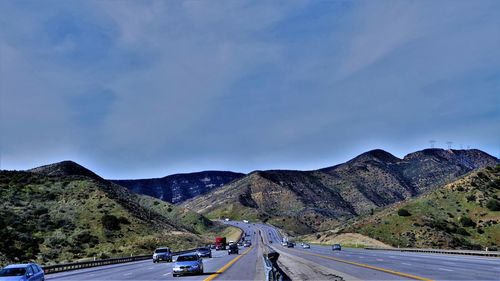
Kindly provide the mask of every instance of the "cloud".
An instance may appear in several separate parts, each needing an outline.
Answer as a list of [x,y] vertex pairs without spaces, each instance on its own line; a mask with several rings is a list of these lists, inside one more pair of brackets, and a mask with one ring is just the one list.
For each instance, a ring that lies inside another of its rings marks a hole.
[[17,169],[64,159],[72,159],[87,165],[106,177],[123,178],[165,175],[169,173],[209,169],[227,169],[243,171],[271,168],[309,169],[335,164],[367,149],[381,147],[399,155],[425,147],[428,139],[449,140],[483,149],[493,154],[499,154],[498,104],[500,49],[498,10],[500,6],[496,1],[410,2],[378,1],[343,1],[327,2],[305,1],[270,2],[232,1],[205,2],[201,1],[88,1],[71,5],[63,1],[40,2],[36,1],[18,2],[4,1],[0,3],[1,91],[2,168]]

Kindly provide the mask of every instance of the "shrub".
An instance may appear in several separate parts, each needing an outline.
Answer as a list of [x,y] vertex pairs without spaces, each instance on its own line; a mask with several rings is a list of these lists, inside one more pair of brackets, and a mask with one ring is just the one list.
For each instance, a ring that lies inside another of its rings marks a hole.
[[475,227],[476,225],[476,224],[473,220],[466,216],[463,216],[459,218],[459,222],[463,225],[461,226],[468,227]]
[[399,209],[397,213],[398,213],[399,216],[408,217],[406,216],[411,216],[411,213],[407,210],[403,208],[402,208],[400,209]]
[[476,196],[474,195],[469,195],[466,197],[467,201],[468,202],[472,202],[476,200]]
[[103,227],[107,230],[120,230],[120,221],[116,216],[112,215],[104,215],[101,220]]
[[491,211],[500,211],[500,202],[498,200],[494,199],[491,199],[487,202],[486,207]]
[[457,234],[465,236],[470,236],[470,234],[463,228],[458,228],[456,232]]

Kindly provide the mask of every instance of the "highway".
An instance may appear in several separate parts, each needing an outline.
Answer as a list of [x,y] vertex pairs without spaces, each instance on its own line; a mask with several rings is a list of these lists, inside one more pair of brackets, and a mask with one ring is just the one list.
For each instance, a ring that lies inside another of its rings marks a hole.
[[331,247],[311,245],[311,249],[304,249],[298,244],[294,249],[281,246],[281,236],[278,230],[268,225],[256,224],[257,228],[261,229],[266,243],[273,241],[270,245],[283,255],[289,255],[301,258],[334,270],[340,273],[345,279],[374,280],[500,280],[500,258],[477,257],[471,256],[433,254],[374,250],[356,249],[344,249],[340,251],[332,251]]
[[[263,275],[262,259],[258,259],[260,240],[248,228],[249,237],[252,241],[252,247],[248,248],[240,247],[240,255],[228,255],[226,251],[218,251],[212,250],[212,258],[207,258],[203,260],[204,268],[204,275],[193,275],[174,277],[172,275],[172,268],[174,263],[154,263],[150,260],[90,268],[46,275],[46,280],[50,281],[54,280],[83,280],[87,281],[94,280],[145,280],[143,281],[161,280],[261,280]],[[176,257],[174,255],[174,262]]]
[[277,229],[269,225],[238,222],[227,223],[241,228],[252,241],[253,245],[249,248],[240,247],[240,255],[228,255],[226,251],[213,251],[213,258],[204,259],[205,274],[201,275],[176,277],[171,276],[173,263],[165,263],[153,264],[151,260],[91,268],[47,275],[46,280],[207,280],[263,280],[264,274],[262,259],[261,239],[259,233],[262,234],[262,241],[280,253],[280,258],[287,266],[286,262],[294,261],[290,266],[293,271],[299,267],[311,267],[315,271],[324,271],[325,278],[308,278],[304,276],[295,279],[306,280],[330,280],[329,276],[340,276],[347,280],[500,280],[500,258],[494,258],[467,256],[387,251],[379,251],[345,248],[340,251],[332,251],[330,247],[311,245],[311,249],[304,249],[298,244],[294,249],[281,246],[281,235]]

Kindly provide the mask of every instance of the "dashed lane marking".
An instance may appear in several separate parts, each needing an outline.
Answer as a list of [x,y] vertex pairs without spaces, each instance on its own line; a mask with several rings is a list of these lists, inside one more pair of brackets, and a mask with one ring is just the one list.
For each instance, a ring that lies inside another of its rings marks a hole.
[[399,276],[417,280],[426,281],[433,281],[430,279],[418,276],[397,271],[379,267],[369,265],[350,261],[323,255],[311,253],[289,249],[290,251],[299,252],[303,254],[319,257],[349,264],[362,267],[371,269],[387,273]]
[[239,255],[230,261],[228,263],[218,270],[216,272],[205,279],[202,281],[211,281],[226,270],[233,264],[243,256],[247,254],[253,247],[252,245],[250,248],[240,255]]
[[446,271],[450,272],[454,271],[454,270],[443,268],[437,268],[442,271]]

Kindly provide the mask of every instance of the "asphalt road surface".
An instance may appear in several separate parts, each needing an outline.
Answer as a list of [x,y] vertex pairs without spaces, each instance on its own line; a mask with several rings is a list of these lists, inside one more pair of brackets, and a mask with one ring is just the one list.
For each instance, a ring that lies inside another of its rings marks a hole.
[[265,243],[273,242],[269,244],[279,252],[299,257],[327,267],[344,274],[347,279],[374,280],[500,280],[500,258],[493,258],[458,255],[435,254],[372,250],[345,248],[340,251],[332,251],[331,247],[311,245],[311,249],[303,249],[299,243],[293,248],[283,247],[280,243],[282,238],[279,232],[273,227],[257,223],[254,227],[261,228]]
[[284,257],[295,259],[294,266],[316,265],[321,268],[336,272],[347,280],[500,280],[500,258],[494,258],[454,255],[419,253],[356,249],[345,248],[340,251],[332,251],[331,247],[311,245],[311,249],[304,249],[298,244],[293,248],[282,247],[280,243],[283,238],[277,229],[269,225],[238,222],[232,221],[226,223],[239,227],[244,231],[246,238],[252,240],[252,246],[247,248],[240,247],[240,255],[228,255],[226,251],[213,251],[213,258],[204,259],[204,275],[173,277],[172,272],[173,263],[161,263],[153,264],[151,260],[91,268],[47,275],[45,280],[178,280],[264,280],[260,232],[263,242],[276,250]]
[[[264,275],[263,271],[259,272],[259,267],[262,263],[262,258],[258,259],[259,245],[259,241],[253,233],[247,229],[247,233],[252,233],[246,238],[252,240],[252,247],[240,247],[239,255],[228,255],[227,251],[212,251],[212,258],[207,258],[203,260],[204,268],[204,275],[196,275],[173,277],[172,272],[173,263],[154,263],[150,260],[90,268],[46,275],[46,280],[50,281],[54,280],[86,280],[84,281],[96,280],[195,280],[261,280]],[[176,257],[174,255],[174,262]]]

